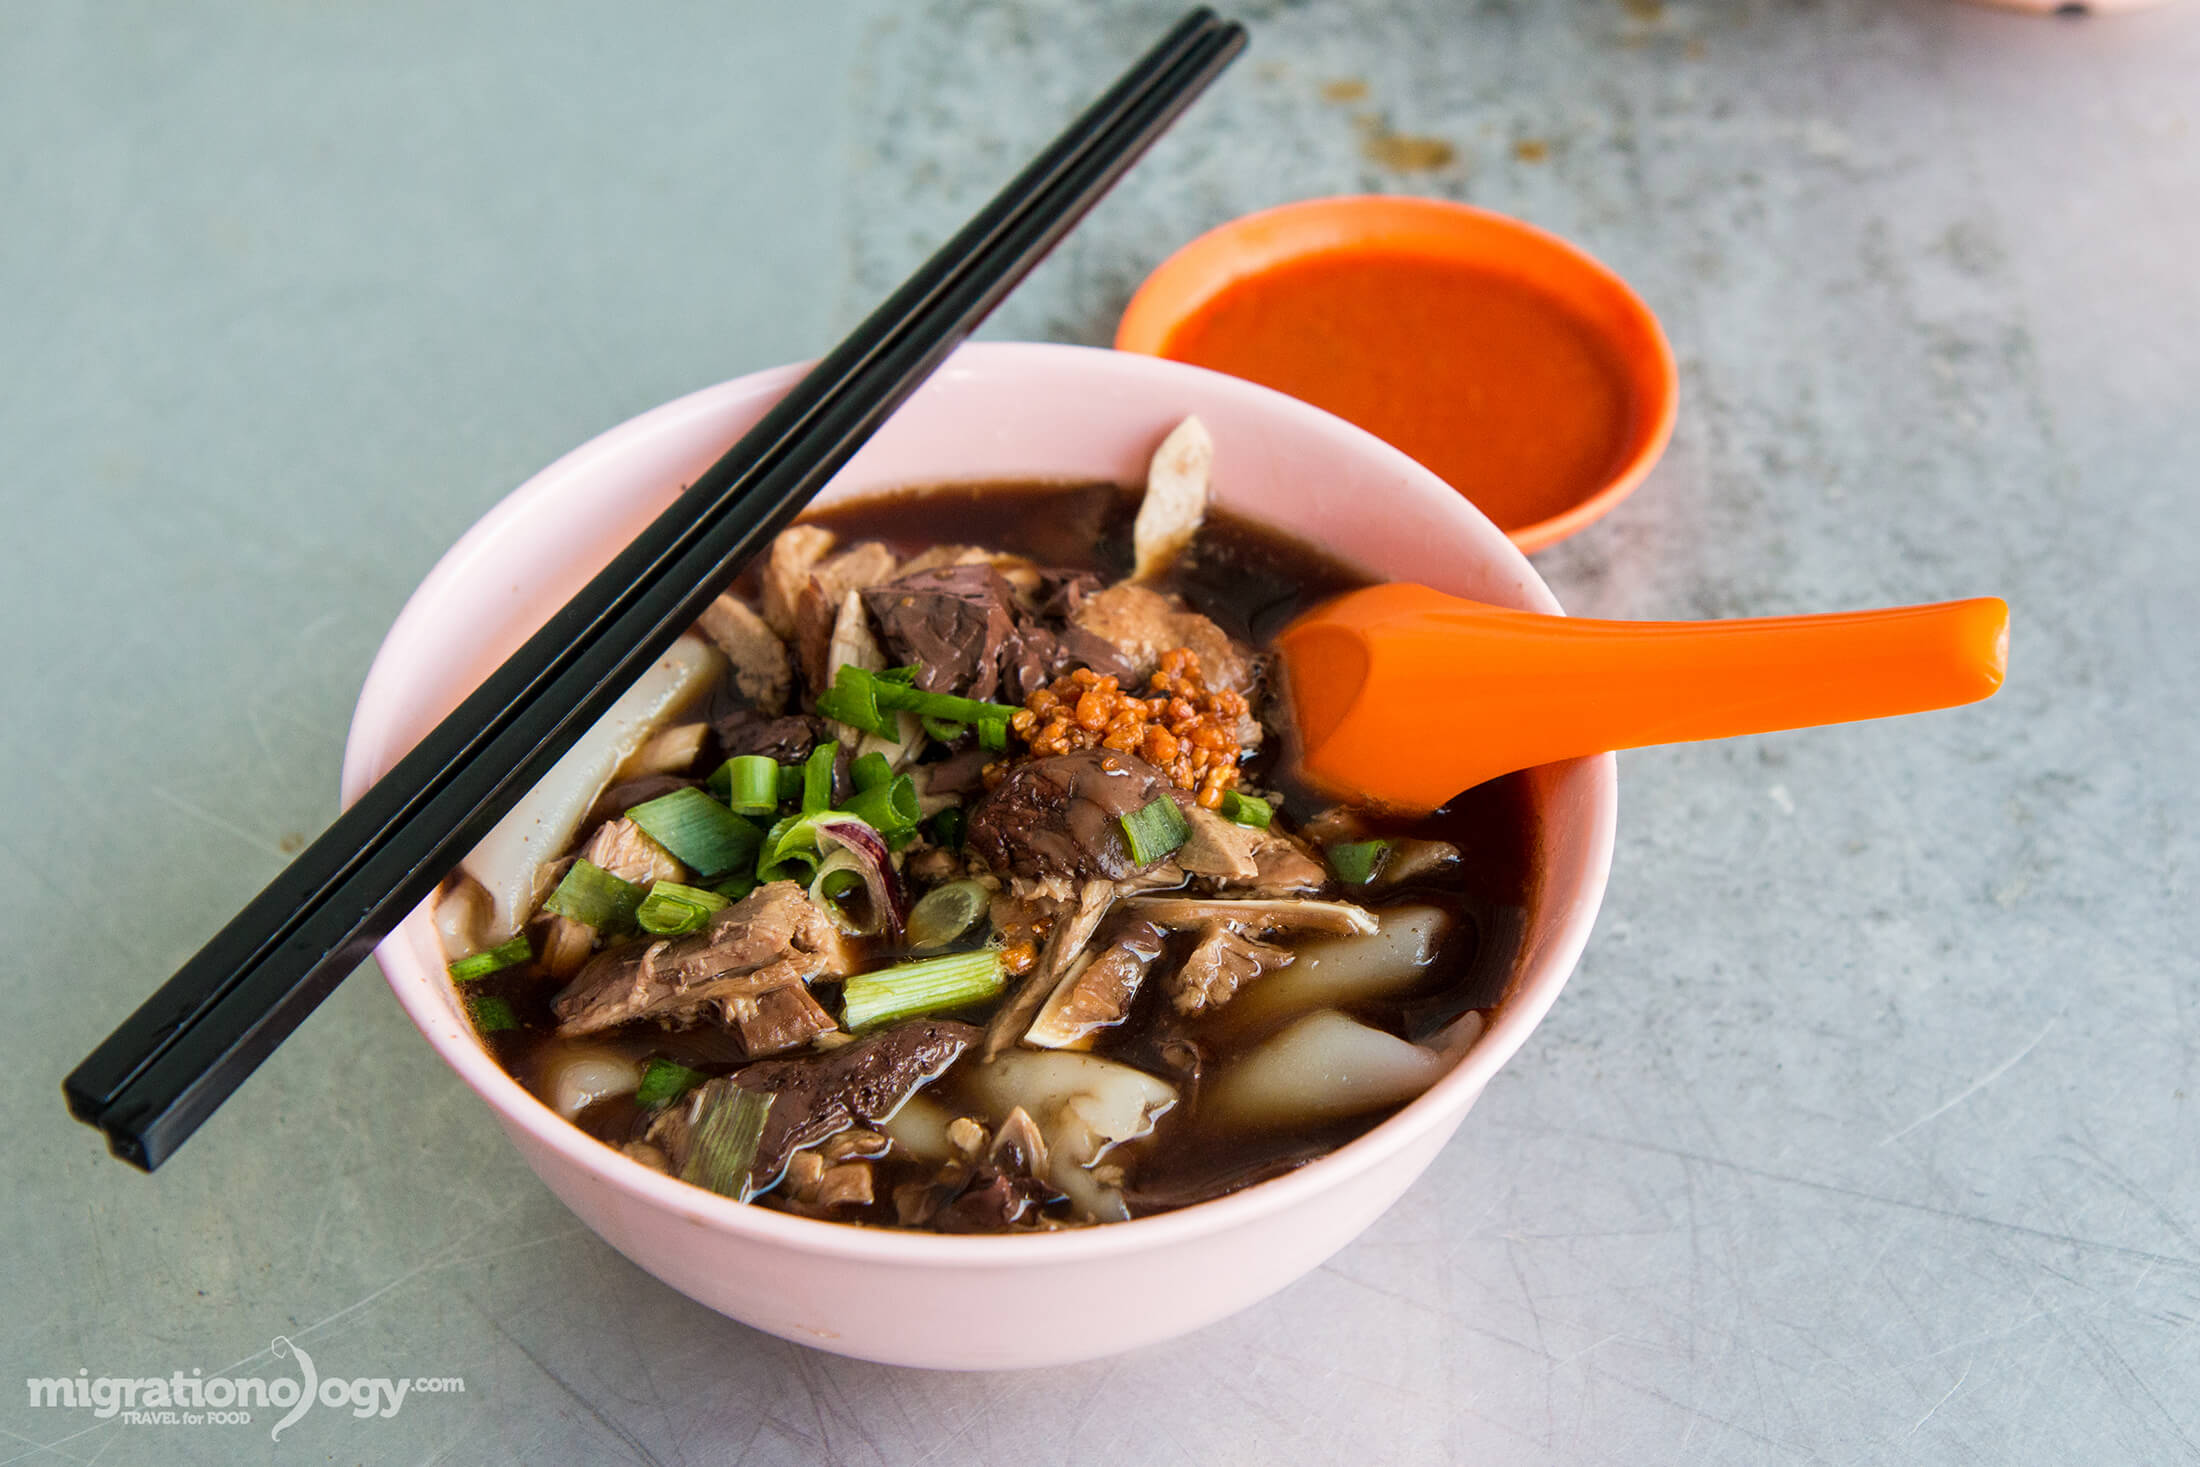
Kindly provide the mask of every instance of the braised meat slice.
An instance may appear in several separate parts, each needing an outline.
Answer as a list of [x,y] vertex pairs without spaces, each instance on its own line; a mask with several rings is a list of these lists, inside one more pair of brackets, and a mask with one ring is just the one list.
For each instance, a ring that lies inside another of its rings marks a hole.
[[1132,582],[1122,582],[1083,598],[1074,611],[1072,625],[1108,643],[1140,681],[1157,666],[1162,653],[1177,647],[1188,648],[1197,655],[1207,685],[1251,695],[1254,672],[1252,654],[1207,617],[1184,606],[1180,599]]
[[1103,951],[1065,973],[1024,1036],[1026,1042],[1046,1048],[1089,1048],[1098,1032],[1122,1024],[1149,969],[1161,955],[1165,939],[1161,929],[1149,923],[1134,922]]
[[761,1058],[801,1047],[818,1035],[838,1029],[836,1021],[814,998],[805,984],[794,983],[750,997],[732,997],[723,1002],[729,1024],[737,1031],[748,1057]]
[[916,686],[925,691],[955,694],[989,702],[1000,687],[1000,657],[1018,629],[1014,590],[1000,572],[987,564],[959,564],[922,570],[863,590],[864,602],[876,622],[890,665],[916,667]]
[[1329,883],[1328,870],[1296,840],[1276,829],[1241,826],[1180,796],[1179,803],[1191,833],[1175,857],[1184,870],[1226,895],[1281,898],[1316,893]]
[[1016,633],[1003,650],[1000,676],[1001,696],[1012,703],[1025,703],[1033,692],[1048,686],[1071,668],[1086,667],[1128,683],[1131,669],[1108,642],[1072,624],[1049,624],[1029,618],[1020,621]]
[[1010,769],[1000,783],[972,809],[966,840],[997,874],[1044,878],[1123,880],[1145,869],[1133,859],[1119,821],[1172,788],[1162,774],[1140,758],[1101,747],[1023,761]]
[[607,788],[597,799],[581,824],[587,828],[622,817],[634,807],[678,790],[699,785],[700,781],[671,774],[647,774],[624,780]]
[[942,1073],[981,1036],[974,1026],[946,1020],[915,1020],[882,1031],[826,1053],[805,1058],[759,1061],[740,1070],[731,1078],[737,1086],[774,1095],[751,1172],[758,1191],[776,1182],[794,1153],[861,1122],[884,1122],[914,1091]]
[[1017,704],[1073,666],[1090,666],[1103,673],[1128,674],[1110,643],[1066,621],[1070,609],[1081,604],[1096,581],[1084,572],[1033,572],[1040,600],[1035,611],[1019,596],[1017,588],[994,564],[963,562],[921,569],[863,591],[890,664],[916,667],[919,689]]
[[1245,983],[1294,961],[1292,951],[1250,939],[1217,920],[1203,929],[1197,945],[1166,984],[1174,1009],[1180,1014],[1193,1015],[1224,1005]]
[[815,525],[797,524],[780,533],[774,540],[761,573],[761,614],[770,629],[784,641],[792,641],[795,631],[794,604],[815,570],[837,539],[831,531]]
[[831,724],[817,717],[800,715],[768,717],[751,710],[740,710],[714,720],[713,727],[721,759],[744,755],[763,755],[782,763],[800,763],[820,743],[835,739]]
[[820,976],[845,974],[851,966],[833,922],[791,881],[763,885],[740,902],[717,911],[701,930],[679,939],[639,939],[597,955],[552,1003],[563,1036],[585,1035],[648,1017],[667,1022],[693,1021],[708,1006],[808,982]]
[[1178,800],[1190,834],[1175,856],[1185,873],[1235,882],[1252,881],[1260,874],[1257,856],[1264,831],[1237,824],[1185,797]]
[[740,598],[729,593],[719,596],[697,621],[701,630],[725,653],[731,666],[733,682],[742,696],[767,715],[784,713],[792,685],[786,645],[760,614]]

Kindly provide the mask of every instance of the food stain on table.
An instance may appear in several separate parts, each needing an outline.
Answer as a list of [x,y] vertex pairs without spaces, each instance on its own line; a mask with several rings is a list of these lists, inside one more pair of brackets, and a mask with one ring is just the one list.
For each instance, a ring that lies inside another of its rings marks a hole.
[[1504,530],[1518,529],[1561,513],[1609,480],[1627,449],[1635,411],[1625,370],[1605,341],[1544,291],[1496,272],[1401,251],[1316,254],[1276,266],[1225,288],[1172,330],[1160,353],[1261,383],[1336,413],[1399,447],[1459,489]]
[[1363,155],[1369,160],[1389,169],[1402,172],[1431,171],[1452,164],[1457,156],[1453,143],[1439,137],[1395,133],[1380,121],[1362,120],[1365,133],[1362,144]]

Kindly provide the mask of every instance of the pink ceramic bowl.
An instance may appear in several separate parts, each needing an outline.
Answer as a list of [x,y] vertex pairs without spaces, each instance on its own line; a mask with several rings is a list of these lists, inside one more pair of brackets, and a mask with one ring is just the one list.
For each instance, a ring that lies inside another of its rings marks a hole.
[[[1143,1220],[1044,1236],[962,1237],[901,1233],[814,1221],[717,1198],[629,1161],[556,1117],[497,1066],[474,1038],[445,976],[426,908],[413,914],[376,955],[396,996],[435,1050],[485,1100],[531,1167],[582,1220],[635,1263],[702,1304],[789,1340],[878,1361],[941,1368],[1029,1367],[1088,1359],[1175,1336],[1242,1309],[1305,1274],[1367,1227],[1428,1166],[1490,1079],[1546,1013],[1583,949],[1604,889],[1615,834],[1615,762],[1608,756],[1546,767],[1532,774],[1539,815],[1536,894],[1520,967],[1488,1033],[1449,1075],[1399,1114],[1327,1159],[1221,1200]],[[1508,539],[1434,475],[1372,436],[1308,405],[1233,378],[1153,358],[1056,345],[986,344],[960,350],[830,485],[820,502],[942,481],[1140,480],[1155,442],[1185,413],[1199,413],[1219,445],[1214,497],[1372,570],[1496,603],[1557,613],[1554,597]],[[566,455],[508,496],[455,544],[411,598],[379,651],[356,709],[343,767],[343,800],[354,799],[800,377],[792,366],[714,386],[641,415]]]

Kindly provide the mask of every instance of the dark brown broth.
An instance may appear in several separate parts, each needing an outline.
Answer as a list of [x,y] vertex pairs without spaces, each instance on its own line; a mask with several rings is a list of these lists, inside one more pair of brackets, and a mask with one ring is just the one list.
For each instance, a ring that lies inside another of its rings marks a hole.
[[[1529,891],[1535,833],[1525,777],[1512,774],[1468,792],[1425,820],[1370,819],[1377,834],[1446,840],[1460,848],[1463,861],[1438,884],[1402,888],[1371,905],[1434,904],[1458,918],[1423,986],[1400,998],[1353,1007],[1355,1018],[1418,1040],[1464,1012],[1496,1005],[1516,965]],[[1111,580],[1129,572],[1138,492],[1108,484],[950,485],[872,497],[805,516],[849,542],[876,538],[905,556],[940,543],[968,543],[1020,553],[1046,565],[1091,570]],[[1296,615],[1371,580],[1366,573],[1257,521],[1218,509],[1209,514],[1192,551],[1162,582],[1239,639],[1263,648]],[[1339,1147],[1394,1112],[1251,1135],[1201,1124],[1195,1084],[1151,1136],[1127,1148],[1134,1212],[1160,1211],[1258,1182]],[[1296,1015],[1257,1025],[1231,1023],[1228,1009],[1189,1022],[1173,1014],[1159,983],[1148,983],[1125,1024],[1100,1039],[1094,1051],[1176,1079],[1156,1057],[1162,1042],[1175,1037],[1196,1044],[1206,1078]],[[536,1094],[553,1039],[547,1005],[552,989],[527,968],[493,975],[467,990],[508,996],[526,1029],[489,1036],[491,1053]],[[739,1043],[706,1027],[682,1032],[640,1031],[586,1041],[636,1057],[659,1056],[718,1074],[738,1066]],[[1294,826],[1328,805],[1292,779],[1271,740],[1247,771],[1252,783],[1284,792],[1286,822]],[[623,1095],[591,1106],[577,1123],[614,1147],[640,1136],[649,1118]],[[930,1168],[890,1159],[877,1167],[877,1205],[847,1220],[892,1225],[894,1184],[929,1177]],[[1193,940],[1180,933],[1155,971],[1167,971]],[[935,1087],[953,1095],[953,1071]]]

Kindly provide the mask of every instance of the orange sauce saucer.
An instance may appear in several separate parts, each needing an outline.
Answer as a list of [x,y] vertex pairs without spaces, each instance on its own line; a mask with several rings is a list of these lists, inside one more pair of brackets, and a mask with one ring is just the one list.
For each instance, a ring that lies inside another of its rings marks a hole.
[[1187,243],[1146,278],[1118,325],[1116,348],[1199,364],[1269,386],[1353,421],[1421,461],[1469,499],[1526,552],[1549,546],[1605,514],[1641,482],[1667,445],[1675,417],[1678,377],[1664,334],[1647,306],[1616,274],[1565,240],[1506,216],[1441,199],[1347,195],[1305,201],[1241,217]]

